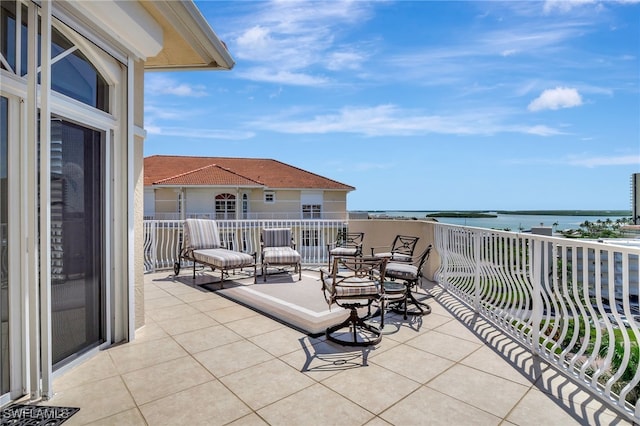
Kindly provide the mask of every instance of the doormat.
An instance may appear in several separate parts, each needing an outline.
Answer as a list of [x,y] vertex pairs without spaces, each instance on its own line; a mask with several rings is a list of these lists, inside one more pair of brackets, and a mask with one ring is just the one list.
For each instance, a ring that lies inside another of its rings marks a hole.
[[63,423],[80,410],[80,408],[30,405],[14,405],[2,409],[2,417],[0,420],[0,425],[23,426],[57,426]]

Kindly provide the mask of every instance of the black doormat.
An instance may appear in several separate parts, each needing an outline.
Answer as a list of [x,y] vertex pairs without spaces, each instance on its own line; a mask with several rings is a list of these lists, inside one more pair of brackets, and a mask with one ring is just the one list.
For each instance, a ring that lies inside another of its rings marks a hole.
[[30,405],[14,405],[2,409],[2,417],[0,420],[0,425],[23,426],[57,426],[63,423],[80,410],[80,408]]

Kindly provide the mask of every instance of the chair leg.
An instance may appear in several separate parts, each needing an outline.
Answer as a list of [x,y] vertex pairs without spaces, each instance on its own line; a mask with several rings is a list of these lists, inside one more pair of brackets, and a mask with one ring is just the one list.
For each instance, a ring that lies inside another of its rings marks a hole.
[[[325,332],[326,338],[331,341],[346,346],[368,346],[377,344],[381,341],[382,337],[381,329],[364,322],[364,320],[358,316],[356,308],[351,308],[349,318],[339,324],[327,328]],[[344,340],[333,336],[333,333],[344,328],[348,328],[352,329],[352,340]],[[358,329],[362,329],[367,331],[372,334],[373,338],[362,341],[357,340]]]

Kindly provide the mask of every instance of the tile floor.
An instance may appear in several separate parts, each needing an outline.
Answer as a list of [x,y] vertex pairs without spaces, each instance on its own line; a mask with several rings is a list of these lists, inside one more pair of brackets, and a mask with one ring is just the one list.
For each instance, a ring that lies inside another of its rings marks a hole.
[[516,425],[629,424],[481,319],[448,294],[434,287],[430,315],[405,321],[399,316],[387,316],[390,331],[376,347],[351,349],[330,344],[322,337],[310,337],[223,297],[170,279],[170,271],[145,276],[146,325],[136,333],[135,341],[102,351],[86,362],[64,373],[54,381],[55,396],[45,405],[81,407],[65,425],[390,425]]

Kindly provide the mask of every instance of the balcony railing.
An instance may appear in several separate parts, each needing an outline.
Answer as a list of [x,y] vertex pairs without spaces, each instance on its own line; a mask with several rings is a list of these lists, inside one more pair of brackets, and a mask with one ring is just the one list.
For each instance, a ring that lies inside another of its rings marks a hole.
[[[430,278],[476,310],[481,315],[600,398],[605,403],[640,424],[640,371],[638,367],[640,355],[640,311],[637,303],[640,290],[640,249],[635,247],[588,241],[432,223],[434,234],[435,257],[439,257],[439,268]],[[292,227],[304,265],[321,265],[327,261],[326,246],[347,223],[341,220],[218,220],[221,238],[225,246],[247,252],[259,252],[259,232],[262,227]],[[145,269],[149,271],[174,267],[182,234],[181,221],[145,221]],[[374,220],[364,226],[377,226]]]
[[[341,211],[334,212],[325,211],[318,213],[314,213],[312,217],[307,217],[301,212],[256,212],[238,213],[242,220],[311,220],[315,219],[336,220],[345,220],[349,217],[349,212]],[[187,214],[185,218],[194,218],[220,220],[235,220],[235,213],[224,213],[206,212],[196,213],[192,212]],[[145,215],[144,220],[178,220],[182,217],[180,213],[165,213],[157,212],[152,215]]]
[[[260,229],[270,227],[287,227],[292,229],[297,251],[302,255],[302,263],[306,265],[319,265],[327,262],[327,244],[335,240],[338,230],[346,226],[345,220],[300,219],[296,220],[216,220],[219,229],[222,245],[227,248],[248,253],[257,253],[259,262],[260,242]],[[178,257],[182,236],[182,220],[144,220],[144,260],[145,272],[151,272],[159,269],[172,268]]]
[[441,264],[434,278],[439,284],[474,308],[477,312],[579,383],[588,388],[606,403],[637,422],[640,418],[640,372],[638,368],[640,333],[640,313],[638,303],[640,272],[640,248],[577,240],[445,225],[435,225],[435,246],[441,258]]

